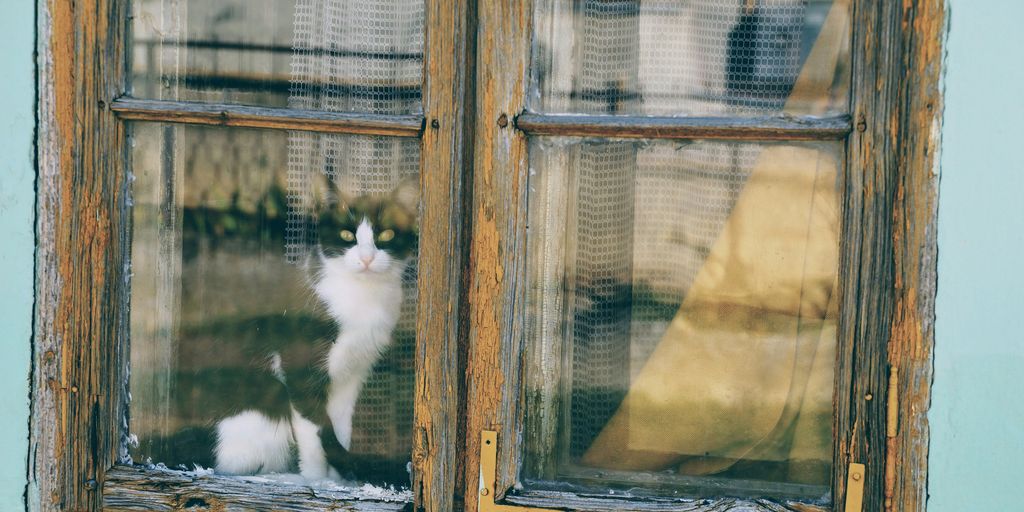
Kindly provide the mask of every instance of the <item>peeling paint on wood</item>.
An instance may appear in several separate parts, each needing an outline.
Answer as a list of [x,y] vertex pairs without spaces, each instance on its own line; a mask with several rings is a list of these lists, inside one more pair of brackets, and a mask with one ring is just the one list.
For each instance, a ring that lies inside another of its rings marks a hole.
[[[940,72],[945,23],[944,0],[905,0],[897,2],[854,1],[852,112],[859,125],[847,141],[848,166],[841,273],[845,281],[836,384],[836,472],[833,478],[835,503],[842,503],[847,463],[860,462],[868,466],[864,498],[865,510],[925,510],[927,477],[927,413],[931,375],[935,281],[935,240],[938,126],[941,122]],[[897,389],[896,436],[887,438],[888,379],[890,366],[899,376]]]
[[782,504],[766,499],[742,499],[730,498],[708,499],[682,499],[652,498],[641,500],[624,496],[594,495],[579,495],[567,492],[550,491],[518,493],[508,499],[511,503],[519,505],[556,507],[571,510],[584,510],[592,512],[609,512],[626,510],[648,512],[724,512],[728,511],[761,512],[825,512],[832,509],[800,503],[786,503]]
[[464,237],[465,156],[463,148],[469,136],[466,132],[467,61],[473,54],[467,43],[470,13],[467,1],[431,1],[427,2],[424,88],[424,113],[429,122],[422,139],[420,178],[422,194],[420,237],[425,242],[420,244],[418,287],[416,371],[413,460],[414,466],[413,487],[417,510],[440,512],[454,510],[455,470],[458,447],[459,398],[463,385],[459,357],[459,336],[463,329],[460,311],[463,295],[461,278],[465,267]]
[[273,510],[283,512],[343,510],[357,512],[407,511],[407,502],[392,492],[381,493],[373,489],[330,490],[265,481],[254,482],[227,476],[202,476],[192,473],[127,466],[118,466],[108,471],[103,493],[103,511],[172,511],[176,510],[219,511]]
[[727,117],[640,117],[608,115],[542,114],[524,113],[517,117],[516,126],[531,136],[539,135],[562,136],[630,138],[685,139],[746,140],[768,141],[773,140],[844,140],[851,130],[850,116],[811,117],[775,116],[743,118]]
[[880,510],[883,480],[886,403],[884,395],[886,378],[885,345],[890,329],[892,268],[891,261],[892,181],[895,175],[895,138],[888,133],[893,123],[897,87],[893,68],[900,50],[897,10],[892,4],[858,0],[853,2],[851,111],[858,127],[848,139],[846,180],[844,188],[843,229],[844,237],[841,244],[840,279],[842,290],[835,391],[833,503],[845,503],[847,470],[851,461],[867,466],[864,487],[865,510]]
[[478,2],[475,137],[473,168],[473,207],[470,267],[469,311],[471,320],[467,363],[466,428],[463,446],[465,463],[464,482],[466,510],[476,510],[479,472],[479,435],[482,430],[496,430],[503,441],[498,444],[495,498],[500,500],[515,480],[512,468],[517,467],[519,430],[518,426],[521,355],[522,308],[525,282],[525,221],[526,137],[509,123],[501,127],[501,115],[508,117],[523,110],[529,59],[531,2],[523,0],[507,2]]
[[126,388],[126,347],[123,343],[127,316],[127,249],[128,219],[125,200],[124,128],[106,106],[122,92],[124,61],[123,44],[125,1],[94,0],[83,2],[42,1],[39,6],[39,89],[40,129],[38,147],[37,299],[31,428],[30,506],[38,510],[98,510],[104,473],[117,460],[122,442]]
[[927,496],[928,427],[927,414],[931,399],[937,258],[938,163],[943,104],[941,85],[946,27],[946,8],[944,0],[903,0],[901,13],[903,38],[905,47],[900,65],[903,70],[900,90],[899,175],[894,212],[894,258],[896,273],[894,316],[888,347],[888,363],[899,370],[898,433],[890,449],[895,450],[892,481],[894,486],[885,493],[893,497],[886,509],[906,511],[925,511]]
[[352,134],[411,137],[419,137],[423,127],[423,117],[418,115],[388,115],[364,113],[332,112],[226,104],[137,99],[125,97],[116,99],[110,106],[120,119],[127,120],[204,125],[261,128]]

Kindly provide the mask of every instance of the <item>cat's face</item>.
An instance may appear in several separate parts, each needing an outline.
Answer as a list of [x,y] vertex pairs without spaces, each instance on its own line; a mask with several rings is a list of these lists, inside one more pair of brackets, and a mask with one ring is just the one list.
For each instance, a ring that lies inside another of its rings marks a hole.
[[384,273],[404,264],[416,251],[418,239],[418,229],[415,211],[415,192],[408,193],[409,185],[403,185],[391,195],[382,197],[366,196],[350,197],[340,192],[332,185],[318,211],[318,236],[321,249],[326,258],[341,261],[348,270],[358,273]]

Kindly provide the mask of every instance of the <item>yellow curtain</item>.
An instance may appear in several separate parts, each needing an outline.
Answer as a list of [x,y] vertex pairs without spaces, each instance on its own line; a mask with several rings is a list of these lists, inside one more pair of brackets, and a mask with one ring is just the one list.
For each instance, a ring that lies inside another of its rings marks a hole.
[[[643,369],[637,374],[622,404],[583,456],[583,464],[610,469],[639,470],[675,469],[686,474],[709,474],[724,471],[740,460],[773,461],[798,460],[831,461],[831,410],[837,315],[837,282],[840,208],[837,189],[839,156],[804,146],[771,144],[762,151],[724,228],[686,298]],[[787,102],[787,114],[822,114],[828,101],[811,102],[808,98],[824,98],[837,74],[838,55],[846,42],[848,9],[845,1],[835,1]]]

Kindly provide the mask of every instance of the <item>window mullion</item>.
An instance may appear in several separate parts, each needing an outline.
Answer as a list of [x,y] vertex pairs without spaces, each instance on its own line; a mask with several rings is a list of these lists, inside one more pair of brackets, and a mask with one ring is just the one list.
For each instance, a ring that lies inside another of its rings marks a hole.
[[470,59],[474,58],[470,34],[473,5],[467,0],[452,2],[429,0],[426,4],[423,100],[425,119],[420,158],[421,198],[419,279],[418,283],[416,371],[412,458],[414,469],[413,492],[417,510],[442,512],[454,509],[458,445],[457,441],[460,391],[464,386],[459,360],[459,338],[465,327],[461,322],[463,298],[462,277],[465,267],[466,215],[464,199],[469,192],[465,189],[469,134],[467,115],[473,102]]
[[470,326],[468,340],[465,455],[465,505],[467,510],[476,510],[479,475],[480,436],[481,430],[496,430],[498,434],[495,498],[500,500],[515,480],[514,472],[520,452],[517,442],[519,435],[522,325],[525,291],[525,255],[527,176],[527,139],[525,133],[515,128],[512,117],[524,110],[530,49],[532,3],[527,0],[517,0],[510,2],[478,2],[475,135],[473,169],[473,202],[469,276],[469,312]]

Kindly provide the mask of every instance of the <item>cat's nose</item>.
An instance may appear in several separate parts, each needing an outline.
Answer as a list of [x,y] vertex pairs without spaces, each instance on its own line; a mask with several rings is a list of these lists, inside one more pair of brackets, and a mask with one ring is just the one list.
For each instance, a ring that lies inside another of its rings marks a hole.
[[374,255],[364,255],[366,256],[361,256],[360,258],[363,264],[364,268],[369,268],[370,264],[372,263],[374,259]]

